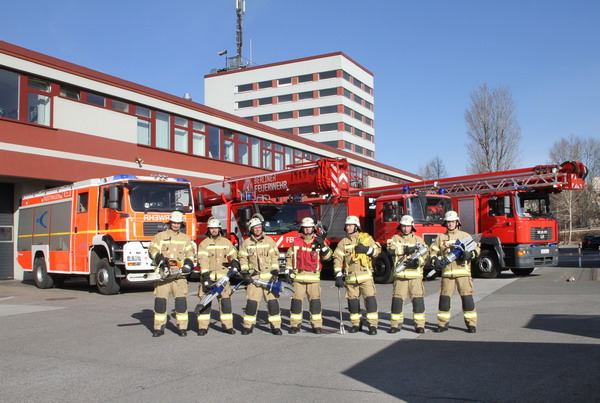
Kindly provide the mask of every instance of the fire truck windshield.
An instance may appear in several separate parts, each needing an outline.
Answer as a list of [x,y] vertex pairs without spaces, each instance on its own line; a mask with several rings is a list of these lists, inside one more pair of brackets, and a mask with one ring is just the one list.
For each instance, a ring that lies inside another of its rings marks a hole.
[[426,224],[432,224],[436,223],[439,224],[443,223],[443,219],[445,212],[452,209],[450,198],[441,196],[429,195],[422,196],[417,196],[409,197],[407,201],[407,214],[412,216],[416,223]]
[[131,181],[126,186],[129,190],[131,206],[134,211],[143,211],[170,212],[177,210],[184,212],[192,212],[192,202],[190,186],[188,183],[151,182],[137,181]]
[[521,217],[533,218],[540,217],[551,217],[550,200],[548,194],[538,193],[531,193],[523,192],[515,194],[515,201],[517,214]]
[[279,235],[299,229],[301,220],[306,217],[310,217],[314,219],[314,210],[312,206],[308,204],[304,204],[300,203],[296,204],[292,203],[280,204],[270,203],[272,204],[258,204],[259,213],[264,217],[264,227],[266,235]]

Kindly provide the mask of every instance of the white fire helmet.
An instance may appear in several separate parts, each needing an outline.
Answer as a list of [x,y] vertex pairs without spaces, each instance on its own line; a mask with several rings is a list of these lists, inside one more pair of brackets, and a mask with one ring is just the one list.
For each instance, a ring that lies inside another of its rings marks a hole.
[[258,225],[262,225],[262,221],[258,218],[255,217],[249,220],[248,225],[249,230],[252,230],[253,227]]
[[314,220],[310,217],[306,217],[302,219],[301,223],[301,227],[315,227],[315,225]]
[[360,227],[360,222],[357,216],[348,216],[345,221],[345,225],[355,225],[359,227]]
[[460,222],[460,219],[456,211],[450,210],[451,211],[447,211],[444,216],[444,222],[451,221],[456,221]]
[[221,229],[222,227],[221,223],[218,219],[214,218],[210,218],[207,223],[207,228],[217,228]]
[[184,217],[182,212],[178,211],[173,211],[171,214],[169,221],[172,222],[177,223],[181,223],[184,221]]
[[408,215],[403,215],[400,220],[398,225],[397,230],[400,230],[402,225],[409,226],[411,226],[412,227],[411,232],[416,232],[416,230],[414,226],[414,220],[412,216]]

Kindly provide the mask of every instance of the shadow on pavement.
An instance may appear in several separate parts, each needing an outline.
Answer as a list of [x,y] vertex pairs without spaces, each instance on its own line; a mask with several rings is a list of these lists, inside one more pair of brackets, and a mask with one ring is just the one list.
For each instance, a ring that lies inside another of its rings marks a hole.
[[600,349],[598,345],[576,344],[458,341],[429,340],[417,339],[410,341],[399,341],[343,372],[347,376],[387,394],[410,402],[439,400],[460,401],[553,401],[596,401],[600,395],[600,383],[597,378],[600,370]]
[[600,316],[594,315],[534,315],[533,319],[529,322],[526,328],[530,329],[543,330],[559,333],[575,335],[600,339]]

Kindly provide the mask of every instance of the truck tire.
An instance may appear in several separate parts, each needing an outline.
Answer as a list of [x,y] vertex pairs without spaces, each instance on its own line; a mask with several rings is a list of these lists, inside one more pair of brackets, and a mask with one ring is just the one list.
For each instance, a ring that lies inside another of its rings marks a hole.
[[533,272],[534,268],[511,268],[511,270],[514,274],[516,276],[527,276],[531,274]]
[[375,283],[384,284],[392,283],[393,277],[392,265],[388,256],[386,252],[382,251],[373,261],[373,276]]
[[482,250],[480,257],[476,260],[476,264],[474,265],[475,271],[476,276],[483,278],[490,279],[498,277],[500,270],[498,260],[494,252],[487,250]]
[[37,288],[44,289],[52,288],[54,286],[54,282],[51,276],[47,272],[46,263],[44,257],[35,258],[33,268],[34,281]]
[[95,274],[96,278],[96,285],[100,293],[104,295],[110,295],[117,294],[120,289],[120,279],[117,278],[115,272],[115,267],[109,263],[108,258],[101,258],[97,266],[97,269]]

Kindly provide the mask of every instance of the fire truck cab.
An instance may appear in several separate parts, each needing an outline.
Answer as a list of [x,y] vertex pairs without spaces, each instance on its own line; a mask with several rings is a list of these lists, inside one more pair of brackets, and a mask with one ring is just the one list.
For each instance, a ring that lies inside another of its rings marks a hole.
[[162,176],[140,177],[132,175],[118,175],[109,177],[78,182],[70,185],[38,192],[24,196],[19,209],[17,250],[17,260],[24,270],[32,272],[37,288],[48,288],[61,284],[71,276],[87,276],[91,285],[96,285],[101,294],[114,294],[119,292],[121,280],[131,273],[146,273],[154,271],[154,267],[147,250],[150,242],[155,234],[167,228],[167,222],[172,211],[178,210],[184,213],[185,225],[181,229],[194,239],[196,229],[190,182],[185,179]]

